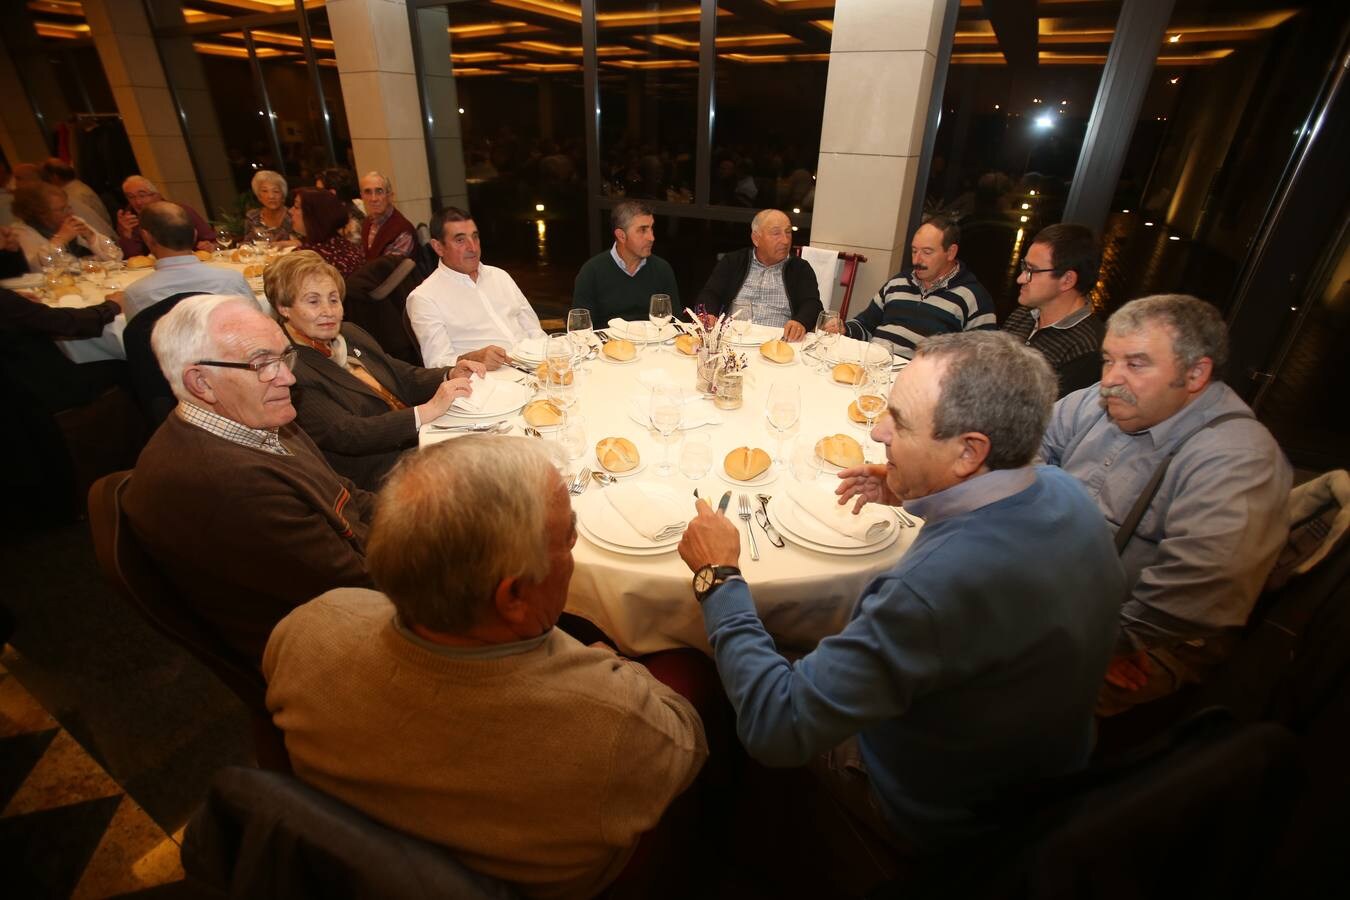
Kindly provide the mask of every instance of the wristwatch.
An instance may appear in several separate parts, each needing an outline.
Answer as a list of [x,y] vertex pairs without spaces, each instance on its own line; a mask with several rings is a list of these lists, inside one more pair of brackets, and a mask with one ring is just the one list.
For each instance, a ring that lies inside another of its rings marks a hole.
[[693,586],[695,595],[699,603],[703,603],[710,594],[732,577],[741,578],[741,570],[734,566],[723,566],[705,565],[696,571],[693,578]]

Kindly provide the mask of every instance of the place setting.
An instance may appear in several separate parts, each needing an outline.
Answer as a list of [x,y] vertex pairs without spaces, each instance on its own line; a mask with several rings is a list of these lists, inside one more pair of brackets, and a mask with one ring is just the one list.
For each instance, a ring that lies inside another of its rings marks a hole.
[[616,553],[632,556],[656,556],[674,551],[693,512],[692,502],[684,491],[663,484],[646,482],[616,483],[573,498],[579,533],[597,547]]
[[530,386],[522,383],[494,378],[485,378],[475,374],[469,378],[472,392],[468,397],[459,397],[450,405],[450,415],[470,419],[497,418],[520,411],[535,393]]
[[879,504],[866,504],[856,516],[852,511],[853,503],[839,505],[833,482],[811,481],[796,481],[789,478],[785,489],[773,495],[764,506],[768,520],[786,540],[804,548],[831,555],[861,556],[871,554],[890,546],[896,540],[900,525],[891,509]]

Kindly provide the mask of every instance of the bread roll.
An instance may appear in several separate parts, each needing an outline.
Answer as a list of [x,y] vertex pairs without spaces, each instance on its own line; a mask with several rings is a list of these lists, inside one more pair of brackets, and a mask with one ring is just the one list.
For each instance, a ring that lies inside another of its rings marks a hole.
[[523,409],[522,415],[526,422],[534,426],[551,426],[560,424],[563,418],[562,413],[552,401],[545,399],[530,401]]
[[815,446],[815,452],[828,462],[843,468],[847,468],[864,464],[864,458],[861,445],[852,437],[842,434],[836,434],[821,439]]
[[724,470],[729,477],[741,481],[749,481],[759,476],[768,470],[772,462],[768,453],[761,449],[742,446],[735,449],[728,453],[724,461]]
[[833,368],[832,375],[834,381],[842,384],[853,385],[858,384],[861,379],[864,371],[860,365],[852,363],[840,363]]
[[245,267],[243,274],[245,278],[261,278],[264,274],[265,266],[261,264],[253,264]]
[[[560,383],[558,378],[551,373],[547,361],[539,364],[536,370],[536,377],[542,382],[556,384]],[[569,385],[573,383],[573,373],[570,369],[562,374],[561,383],[564,385]]]
[[636,468],[640,461],[640,456],[635,445],[628,439],[616,437],[608,437],[599,441],[596,447],[596,456],[601,465],[608,471],[618,473],[630,471]]
[[636,347],[634,343],[628,340],[615,338],[610,340],[603,345],[602,351],[605,356],[616,361],[626,361],[633,360],[636,355]]
[[151,267],[155,264],[155,257],[148,255],[135,255],[126,260],[126,268],[133,270]]
[[200,261],[209,261],[212,259],[212,255],[209,251],[201,250],[195,250],[194,254]]
[[860,411],[855,400],[848,405],[847,414],[849,419],[856,423],[862,424],[866,424],[866,418]]
[[230,254],[230,261],[237,263],[242,262],[242,249],[235,249]]
[[675,341],[675,346],[679,352],[688,355],[696,355],[700,342],[696,336],[688,334],[680,334]]
[[776,339],[764,343],[759,348],[762,355],[771,361],[782,364],[791,362],[795,355],[795,351],[787,341],[780,339]]

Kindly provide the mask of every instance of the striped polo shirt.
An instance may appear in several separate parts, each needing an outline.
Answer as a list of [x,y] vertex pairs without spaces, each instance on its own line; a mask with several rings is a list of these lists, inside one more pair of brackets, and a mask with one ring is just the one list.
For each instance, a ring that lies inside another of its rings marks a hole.
[[988,293],[968,269],[959,262],[952,271],[925,288],[910,274],[898,274],[890,279],[854,319],[872,336],[885,337],[895,344],[895,354],[911,359],[917,342],[932,335],[974,330],[992,330],[997,328],[993,303]]

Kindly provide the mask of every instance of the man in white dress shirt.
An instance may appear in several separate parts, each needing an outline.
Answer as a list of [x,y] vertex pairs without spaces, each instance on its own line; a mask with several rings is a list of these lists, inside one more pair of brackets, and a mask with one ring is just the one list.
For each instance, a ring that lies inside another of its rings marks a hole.
[[436,270],[409,295],[406,309],[427,367],[450,366],[465,359],[483,362],[489,370],[499,368],[508,358],[508,349],[523,340],[543,334],[538,317],[509,274],[502,269],[480,263],[480,241],[477,227],[469,213],[456,207],[447,207],[435,215],[430,223],[431,245],[441,260]]

